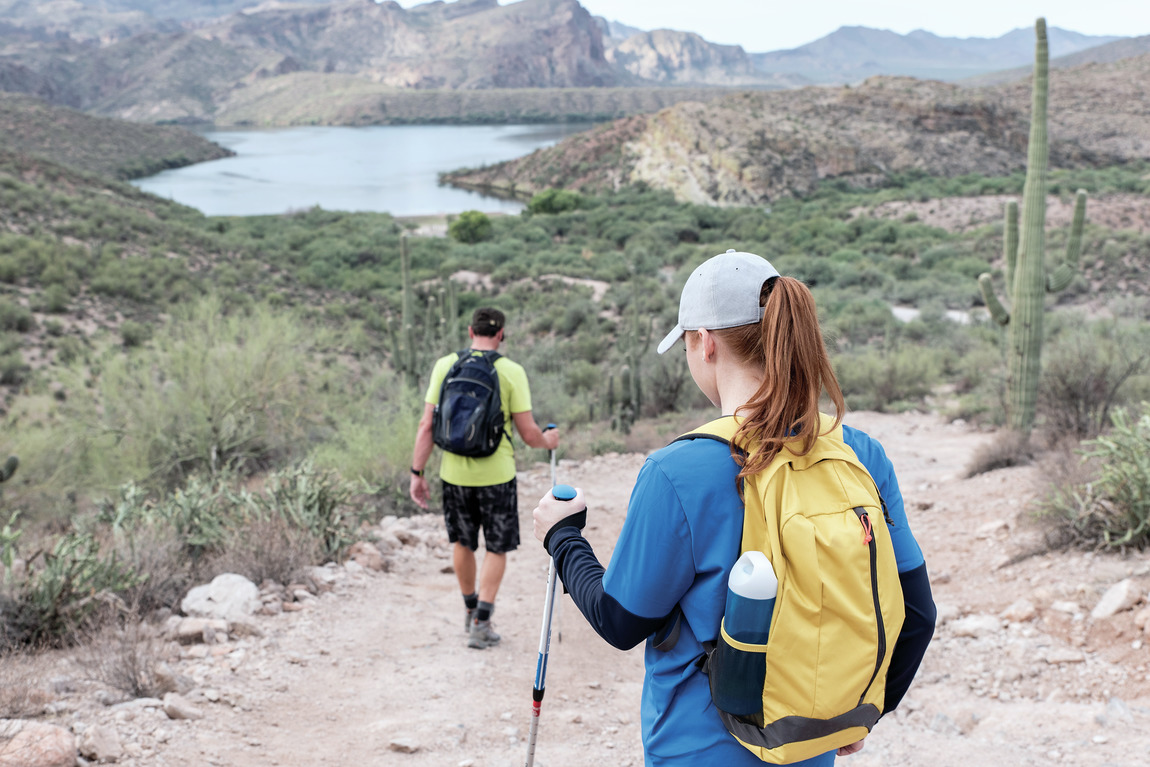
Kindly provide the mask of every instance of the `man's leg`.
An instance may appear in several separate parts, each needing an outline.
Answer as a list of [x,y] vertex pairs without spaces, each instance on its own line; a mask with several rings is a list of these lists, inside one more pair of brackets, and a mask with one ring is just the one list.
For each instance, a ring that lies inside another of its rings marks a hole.
[[[475,593],[476,579],[476,560],[475,553],[462,543],[456,542],[453,548],[453,565],[462,594],[466,596]],[[479,598],[484,599],[483,592],[481,588]],[[487,565],[485,560],[483,566],[485,572]],[[499,575],[502,576],[502,568]]]
[[506,483],[476,489],[476,500],[482,509],[483,529],[486,551],[479,569],[479,600],[474,622],[470,635],[469,646],[478,649],[492,646],[500,641],[500,636],[491,629],[491,615],[494,609],[494,601],[506,569],[507,553],[515,549],[519,543],[516,481],[513,479]]
[[465,631],[469,631],[477,611],[479,598],[476,589],[476,575],[477,571],[475,553],[478,544],[481,521],[469,496],[470,489],[453,485],[445,481],[443,485],[443,497],[444,517],[449,539],[453,544],[453,564],[465,606]]
[[[479,575],[479,598],[480,602],[494,603],[499,588],[506,568],[507,555],[503,553],[493,553],[489,551],[484,554]],[[474,574],[474,560],[472,566]]]

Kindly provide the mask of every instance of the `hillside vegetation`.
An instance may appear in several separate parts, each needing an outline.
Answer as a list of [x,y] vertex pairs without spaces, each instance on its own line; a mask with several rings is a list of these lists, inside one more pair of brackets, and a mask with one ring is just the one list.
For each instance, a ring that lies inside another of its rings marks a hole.
[[0,132],[3,136],[3,148],[8,152],[45,159],[77,169],[123,180],[152,175],[163,170],[230,156],[234,153],[183,128],[172,126],[143,125],[89,115],[67,108],[54,106],[29,96],[0,92]]

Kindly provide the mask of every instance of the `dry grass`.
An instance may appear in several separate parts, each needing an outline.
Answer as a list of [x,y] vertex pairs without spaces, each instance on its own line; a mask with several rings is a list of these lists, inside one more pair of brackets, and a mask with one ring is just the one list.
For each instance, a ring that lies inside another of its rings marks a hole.
[[52,701],[53,697],[46,684],[50,676],[49,669],[50,663],[47,656],[31,653],[13,653],[0,656],[0,719],[18,719],[41,715],[46,704]]
[[1028,435],[1008,430],[1003,432],[995,439],[978,448],[965,468],[965,477],[969,478],[998,469],[1026,465],[1033,461],[1034,455]]
[[263,519],[254,519],[231,531],[220,553],[212,558],[210,566],[215,573],[237,573],[258,584],[266,580],[287,583],[298,581],[308,567],[321,561],[321,545],[309,532],[292,526],[280,516]]
[[158,673],[157,669],[166,658],[167,644],[161,637],[157,628],[141,620],[137,608],[121,608],[117,614],[102,622],[99,628],[86,632],[77,643],[76,660],[85,671],[89,680],[106,686],[132,698],[159,697],[172,690],[169,676]]

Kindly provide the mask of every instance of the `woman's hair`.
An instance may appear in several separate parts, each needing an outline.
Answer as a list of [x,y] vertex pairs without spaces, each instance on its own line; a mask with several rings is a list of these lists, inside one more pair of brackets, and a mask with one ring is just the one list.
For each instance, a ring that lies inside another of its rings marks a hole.
[[819,431],[819,401],[824,389],[835,407],[834,429],[841,421],[846,406],[823,340],[814,299],[808,288],[800,280],[782,276],[765,281],[760,292],[760,305],[765,308],[761,323],[713,331],[742,362],[761,368],[764,373],[762,383],[752,397],[735,412],[743,420],[733,442],[753,448],[745,458],[732,447],[736,459],[741,465],[739,480],[765,469],[786,442],[794,453],[802,455],[812,450]]

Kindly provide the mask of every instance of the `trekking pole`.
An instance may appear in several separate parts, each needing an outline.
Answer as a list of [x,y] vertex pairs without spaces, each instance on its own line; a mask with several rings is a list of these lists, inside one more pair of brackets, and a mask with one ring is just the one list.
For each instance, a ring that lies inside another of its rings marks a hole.
[[[545,681],[549,651],[551,628],[558,582],[555,560],[551,557],[549,565],[547,585],[536,672],[533,689],[532,719],[529,730],[525,767],[533,767],[541,704],[545,691]],[[551,495],[558,500],[573,500],[577,494],[570,486],[556,484],[556,466],[555,451],[551,451],[552,486]],[[554,428],[554,424],[549,424],[547,428]],[[584,509],[580,514],[586,515]]]
[[[562,600],[553,599],[553,613],[551,621],[556,627],[557,640],[562,643],[562,631],[559,616]],[[554,488],[558,486],[557,477],[557,452],[554,450],[550,450],[551,486]],[[543,432],[558,427],[553,423],[548,423]],[[550,581],[550,572],[549,574],[549,583]]]

